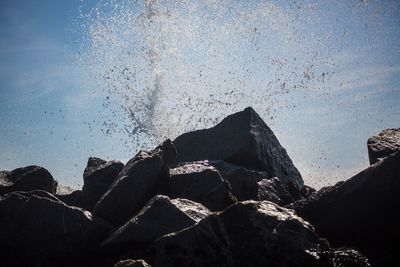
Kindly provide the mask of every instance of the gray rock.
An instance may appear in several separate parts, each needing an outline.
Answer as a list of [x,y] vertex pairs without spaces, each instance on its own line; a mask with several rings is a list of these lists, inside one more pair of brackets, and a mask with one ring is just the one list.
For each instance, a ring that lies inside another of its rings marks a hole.
[[[334,186],[325,188],[313,194],[307,199],[299,201],[289,206],[295,209],[299,215],[313,224],[318,232],[329,240],[335,246],[345,246],[356,247],[371,260],[376,261],[400,250],[399,240],[400,236],[398,204],[400,203],[400,151],[378,162],[351,178]],[[400,258],[396,257],[399,263]]]
[[210,214],[210,211],[201,204],[185,199],[174,199],[172,200],[165,196],[159,195],[150,200],[140,213],[114,232],[107,240],[103,242],[103,246],[134,244],[144,245],[149,244],[158,238],[166,234],[182,230],[193,225]]
[[[177,267],[182,266],[318,266],[323,266],[320,255],[327,251],[332,251],[327,242],[319,238],[311,225],[294,214],[292,210],[282,208],[271,202],[264,201],[260,202],[252,201],[245,201],[236,204],[219,213],[211,214],[197,224],[184,230],[164,236],[157,240],[155,245],[156,257],[153,265],[166,267],[171,266]],[[357,266],[369,266],[367,265],[353,265]]]
[[159,191],[160,187],[164,186],[167,181],[169,168],[175,164],[176,151],[171,141],[167,140],[151,152],[141,151],[132,159],[128,162],[119,174],[115,182],[111,185],[109,189],[96,204],[93,211],[95,215],[105,219],[115,226],[119,226],[123,224],[141,210],[146,203]]
[[235,198],[229,191],[229,185],[222,178],[217,170],[206,162],[201,161],[199,162],[195,162],[183,164],[175,168],[170,170],[169,189],[170,190],[169,195],[172,198],[185,198],[202,204],[212,211],[220,211],[224,209],[228,206],[236,202]]
[[90,157],[88,160],[87,166],[84,171],[83,175],[84,183],[82,190],[82,196],[85,209],[92,210],[95,205],[100,198],[106,193],[110,186],[116,179],[119,173],[123,169],[124,165],[118,161],[111,161],[107,162],[103,160],[98,158]]
[[384,158],[400,150],[400,128],[393,128],[391,129],[386,129],[381,132],[378,136],[374,136],[368,139],[367,145],[368,147],[369,160],[371,165]]
[[57,183],[49,172],[44,168],[37,166],[26,166],[28,167],[19,168],[14,170],[10,172],[3,171],[0,175],[0,196],[14,191],[22,191],[43,190],[48,192],[52,194],[55,194],[57,187]]
[[84,254],[90,251],[100,244],[110,230],[110,226],[103,221],[92,218],[90,212],[77,208],[67,206],[59,200],[47,192],[41,191],[35,191],[31,192],[14,192],[0,198],[0,250],[4,253],[2,257],[2,263],[6,264],[11,263],[18,265],[26,264],[30,265],[34,263],[39,265],[52,258],[58,258],[68,255]]
[[200,130],[186,133],[176,138],[174,142],[178,152],[177,158],[179,162],[187,162],[203,160],[222,160],[251,169],[268,172],[269,177],[279,177],[284,183],[291,182],[299,188],[303,187],[303,181],[299,172],[293,164],[286,151],[281,145],[271,130],[253,109],[249,107],[242,111],[231,115],[222,120],[219,124],[209,129]]

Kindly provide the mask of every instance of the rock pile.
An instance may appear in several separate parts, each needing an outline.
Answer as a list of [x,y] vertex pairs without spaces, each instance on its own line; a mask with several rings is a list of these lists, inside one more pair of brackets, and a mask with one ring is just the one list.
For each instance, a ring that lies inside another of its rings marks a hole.
[[247,108],[226,118],[213,128],[183,134],[173,141],[167,140],[151,151],[140,151],[125,165],[117,161],[106,161],[91,156],[83,173],[83,189],[69,192],[61,188],[46,169],[35,166],[0,172],[0,234],[1,266],[200,266],[372,266],[395,266],[399,264],[400,249],[397,205],[400,201],[400,152],[393,147],[393,141],[398,142],[398,135],[369,142],[370,154],[379,150],[371,144],[379,143],[379,148],[390,147],[391,151],[377,154],[380,161],[346,181],[317,191],[304,185],[300,174],[273,133],[253,109]]

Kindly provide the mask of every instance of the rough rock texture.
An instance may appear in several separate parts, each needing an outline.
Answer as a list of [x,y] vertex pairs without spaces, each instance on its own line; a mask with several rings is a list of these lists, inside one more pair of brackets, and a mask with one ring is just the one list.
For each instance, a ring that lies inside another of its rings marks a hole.
[[26,166],[28,167],[19,168],[9,172],[4,171],[0,173],[0,196],[14,191],[22,191],[43,190],[53,194],[56,192],[57,186],[57,182],[53,178],[51,174],[44,168],[37,166]]
[[[348,180],[331,187],[323,188],[308,199],[297,202],[291,206],[305,219],[311,222],[321,236],[325,237],[335,246],[349,246],[356,247],[373,261],[400,250],[400,230],[399,226],[400,216],[398,204],[400,203],[400,151],[371,166]],[[400,257],[396,258],[400,263]]]
[[83,195],[82,194],[84,206],[87,210],[92,210],[97,202],[104,194],[115,180],[120,172],[124,166],[121,162],[117,161],[111,161],[107,162],[101,159],[93,157],[90,157],[88,160],[87,166],[84,171],[83,177],[84,181],[84,184],[82,189]]
[[263,179],[267,179],[270,178],[267,172],[257,171],[248,169],[244,167],[232,164],[222,160],[216,160],[214,161],[206,161],[204,162],[216,168],[220,174],[225,180],[229,182],[231,189],[232,194],[240,201],[249,200],[258,200],[257,194],[258,192],[258,185],[257,183]]
[[386,129],[381,132],[378,136],[374,136],[368,139],[367,145],[368,147],[369,160],[371,165],[379,160],[388,156],[394,153],[400,149],[400,128],[394,128],[392,129]]
[[257,199],[260,200],[267,200],[283,206],[284,205],[294,202],[295,200],[293,197],[281,182],[278,178],[274,177],[275,178],[268,179],[264,179],[257,183],[258,187],[257,194]]
[[67,255],[85,254],[95,248],[106,236],[110,228],[104,221],[93,219],[90,213],[78,208],[69,207],[47,192],[41,191],[34,191],[32,192],[14,192],[6,195],[0,198],[0,249],[2,252],[2,264],[16,266],[26,264],[30,266],[37,264],[40,266],[47,261]]
[[290,181],[300,188],[304,185],[300,174],[297,169],[293,164],[286,151],[281,145],[271,130],[253,109],[249,107],[242,111],[231,115],[222,120],[219,124],[209,129],[200,130],[186,133],[176,138],[174,142],[178,152],[177,158],[179,162],[186,162],[204,160],[224,160],[234,164],[246,167],[250,169],[265,171],[269,174],[269,177],[279,177],[285,183]]
[[[157,240],[155,245],[156,255],[154,265],[166,267],[171,266],[177,267],[182,266],[320,266],[321,257],[319,256],[322,252],[330,250],[329,245],[316,235],[311,225],[295,215],[293,211],[282,208],[273,203],[265,201],[261,202],[251,201],[237,203],[220,213],[215,213],[207,217],[195,225],[182,231],[164,236]],[[364,264],[358,266],[368,266]]]
[[118,262],[113,266],[115,267],[152,267],[143,260],[133,260],[129,259],[127,260],[122,260]]
[[79,207],[80,208],[84,208],[83,199],[83,195],[82,190],[76,190],[66,194],[56,194],[55,196],[64,203],[69,206]]
[[133,243],[142,245],[147,244],[166,234],[182,230],[193,225],[210,214],[210,211],[201,204],[185,199],[174,199],[172,200],[165,196],[159,195],[150,200],[140,213],[114,232],[102,245],[115,245]]
[[141,151],[132,159],[128,162],[118,176],[115,182],[111,185],[109,189],[97,203],[93,212],[95,215],[105,219],[115,226],[119,226],[123,224],[133,216],[156,194],[160,187],[164,186],[167,181],[169,168],[175,164],[176,156],[176,151],[171,141],[167,140],[151,152]]
[[228,206],[236,202],[235,198],[229,191],[229,186],[222,178],[216,169],[205,162],[194,162],[185,164],[170,170],[169,189],[170,191],[169,196],[172,198],[182,198],[189,199],[202,204],[212,211],[220,211],[224,209]]

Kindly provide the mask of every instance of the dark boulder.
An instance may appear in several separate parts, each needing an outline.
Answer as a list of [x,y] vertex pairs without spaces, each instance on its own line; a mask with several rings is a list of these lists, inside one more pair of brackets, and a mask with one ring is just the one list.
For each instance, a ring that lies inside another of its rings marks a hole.
[[32,266],[42,266],[49,262],[57,262],[56,259],[68,256],[67,258],[84,256],[92,250],[95,249],[106,236],[111,227],[103,221],[92,218],[91,213],[80,209],[67,206],[59,200],[47,192],[41,191],[34,191],[32,192],[14,192],[6,195],[0,198],[0,249],[2,252],[2,263],[8,265],[17,266],[25,264]]
[[381,132],[378,136],[374,136],[368,139],[367,145],[368,149],[369,160],[371,165],[375,163],[379,160],[388,156],[400,150],[400,128],[393,128],[391,129],[386,129]]
[[232,194],[240,201],[249,200],[268,200],[281,205],[285,205],[293,202],[307,196],[306,190],[308,187],[304,186],[300,189],[293,185],[291,182],[287,183],[282,183],[278,177],[270,177],[267,172],[251,170],[244,167],[232,164],[222,160],[217,160],[215,161],[204,161],[208,164],[216,168],[220,174],[230,185]]
[[185,199],[170,199],[166,196],[158,195],[150,200],[140,213],[114,232],[107,240],[103,242],[103,246],[109,246],[133,244],[139,245],[141,247],[148,245],[158,238],[166,234],[182,230],[193,225],[210,214],[210,211],[201,204]]
[[177,157],[178,162],[187,162],[203,160],[222,160],[251,169],[268,172],[269,177],[279,177],[285,183],[292,181],[300,189],[303,185],[303,180],[298,170],[293,164],[286,151],[281,145],[271,130],[253,109],[249,107],[242,111],[231,115],[227,117],[214,127],[207,129],[199,130],[183,134],[175,139],[174,143],[178,152]]
[[225,180],[229,182],[231,189],[232,194],[240,201],[249,200],[258,200],[257,196],[258,190],[258,185],[257,183],[263,179],[267,179],[270,178],[267,172],[251,170],[244,167],[232,164],[222,160],[217,160],[213,161],[206,161],[206,163],[216,168],[220,174]]
[[1,171],[0,178],[0,196],[14,191],[22,191],[43,190],[48,192],[52,194],[55,194],[57,187],[57,183],[49,172],[44,168],[37,166],[26,166],[28,167],[19,168],[14,170],[10,172]]
[[116,179],[119,173],[124,166],[121,162],[117,161],[111,161],[107,162],[103,160],[98,158],[90,157],[88,160],[87,166],[84,171],[83,177],[84,183],[82,190],[82,194],[84,206],[86,210],[92,210],[97,202],[104,194],[108,190],[110,186]]
[[235,197],[229,192],[229,184],[225,182],[216,169],[205,162],[199,161],[201,162],[195,162],[183,164],[175,168],[170,170],[169,189],[170,190],[169,195],[172,198],[182,198],[191,200],[202,204],[212,211],[220,211],[224,209],[228,206],[236,202]]
[[[334,246],[349,246],[357,248],[364,254],[374,261],[400,250],[400,230],[399,225],[400,215],[398,211],[400,200],[400,152],[396,152],[366,169],[348,180],[331,187],[324,188],[312,195],[308,199],[299,201],[289,206],[296,210],[299,215],[312,223],[320,235],[327,238]],[[400,262],[400,258],[398,256],[396,261]]]
[[[332,250],[327,242],[319,237],[314,231],[312,226],[294,214],[292,210],[282,208],[273,203],[265,201],[260,202],[252,201],[245,201],[236,204],[219,213],[211,214],[197,224],[182,231],[164,236],[157,240],[155,246],[155,257],[154,266],[161,266],[165,267],[172,266],[176,267],[183,266],[318,266],[323,266],[321,255]],[[356,266],[369,266],[365,263]]]
[[282,206],[294,202],[295,200],[293,197],[286,188],[281,182],[278,178],[274,177],[275,178],[268,179],[264,179],[257,183],[258,186],[257,195],[258,200],[267,200],[275,203]]
[[83,194],[82,190],[76,190],[66,194],[56,194],[55,196],[64,203],[69,206],[79,207],[80,208],[84,208],[83,198]]
[[93,211],[95,215],[105,219],[115,226],[119,226],[123,224],[135,215],[152,197],[156,195],[160,188],[164,187],[167,182],[169,169],[175,164],[176,151],[171,141],[167,140],[151,152],[141,151],[132,159],[128,162],[119,174],[115,182],[111,185],[109,189],[96,204]]

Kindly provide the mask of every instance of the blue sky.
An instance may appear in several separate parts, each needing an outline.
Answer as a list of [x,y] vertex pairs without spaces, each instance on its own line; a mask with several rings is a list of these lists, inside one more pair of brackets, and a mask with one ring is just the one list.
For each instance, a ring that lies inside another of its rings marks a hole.
[[[31,164],[45,166],[60,182],[76,187],[82,185],[82,173],[89,155],[126,161],[142,147],[150,148],[155,142],[146,142],[146,138],[174,137],[185,130],[210,126],[224,116],[250,105],[256,109],[276,134],[302,173],[306,183],[318,187],[348,178],[368,165],[366,139],[387,127],[399,127],[400,117],[400,52],[400,3],[392,1],[294,1],[289,4],[285,1],[226,1],[227,5],[208,0],[204,6],[193,4],[182,6],[171,0],[162,6],[155,1],[154,14],[140,1],[4,1],[0,3],[0,155],[0,169],[8,170]],[[137,139],[131,134],[136,122],[126,114],[127,110],[133,110],[153,135],[142,133]],[[154,89],[156,79],[161,87],[158,98],[148,96]],[[156,105],[154,110],[143,104],[150,102]],[[125,69],[135,69],[126,77]],[[159,116],[149,116],[153,112]]]

